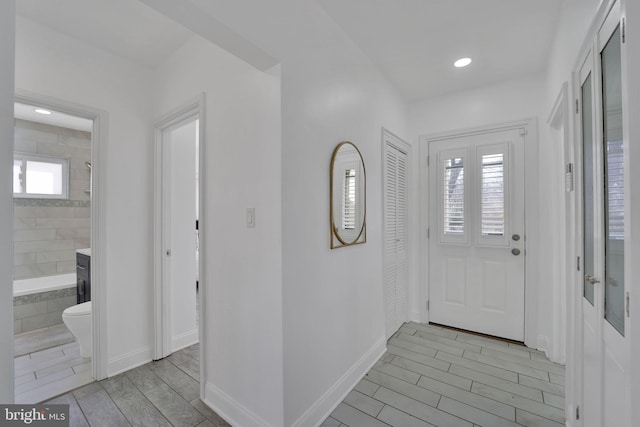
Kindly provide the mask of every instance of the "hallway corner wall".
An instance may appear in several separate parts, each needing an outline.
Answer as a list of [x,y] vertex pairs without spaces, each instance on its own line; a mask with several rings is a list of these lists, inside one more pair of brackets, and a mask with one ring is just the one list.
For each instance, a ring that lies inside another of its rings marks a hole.
[[0,18],[0,81],[0,146],[0,176],[4,177],[0,190],[0,242],[4,242],[0,247],[0,340],[3,344],[0,348],[0,403],[10,403],[14,402],[13,326],[13,246],[5,243],[13,241],[13,197],[11,185],[13,151],[14,95],[14,83],[15,23],[14,18],[15,12],[15,0],[9,0],[3,3]]
[[[283,363],[282,296],[280,79],[276,69],[262,72],[199,36],[195,35],[155,70],[153,81],[154,91],[154,114],[157,119],[205,93],[204,140],[204,168],[200,170],[204,194],[200,201],[205,214],[200,218],[203,273],[200,282],[204,320],[202,332],[205,402],[234,425],[283,426]],[[247,228],[246,208],[255,208],[255,228]]]

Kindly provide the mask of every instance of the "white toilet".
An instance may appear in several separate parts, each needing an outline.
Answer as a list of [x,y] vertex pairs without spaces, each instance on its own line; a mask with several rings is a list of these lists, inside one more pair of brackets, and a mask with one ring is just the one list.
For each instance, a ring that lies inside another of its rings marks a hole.
[[62,314],[63,322],[75,337],[80,346],[80,353],[82,357],[87,358],[92,356],[92,308],[91,301],[90,301],[72,306],[64,310]]

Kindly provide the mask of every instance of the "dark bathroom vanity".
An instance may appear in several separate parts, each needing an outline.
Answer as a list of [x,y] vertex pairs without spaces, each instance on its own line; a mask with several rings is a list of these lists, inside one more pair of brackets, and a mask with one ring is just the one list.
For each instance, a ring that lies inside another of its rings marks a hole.
[[91,299],[91,249],[80,249],[76,251],[76,262],[77,284],[77,302],[78,304],[92,300]]

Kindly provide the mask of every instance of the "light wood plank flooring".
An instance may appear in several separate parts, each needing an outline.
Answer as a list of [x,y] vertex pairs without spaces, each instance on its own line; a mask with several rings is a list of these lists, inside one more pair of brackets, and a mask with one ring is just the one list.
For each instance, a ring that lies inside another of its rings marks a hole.
[[418,323],[407,323],[388,341],[387,352],[347,396],[324,422],[322,427],[364,427],[387,426],[408,427],[449,426],[484,427],[519,426],[559,427],[564,425],[564,394],[565,370],[563,366],[548,361],[543,353],[518,345],[466,333]]
[[105,380],[89,384],[51,400],[47,403],[70,404],[70,423],[71,427],[90,426],[150,426],[157,427],[170,426],[229,427],[227,423],[199,399],[199,347],[197,344],[179,351],[164,359],[150,363]]

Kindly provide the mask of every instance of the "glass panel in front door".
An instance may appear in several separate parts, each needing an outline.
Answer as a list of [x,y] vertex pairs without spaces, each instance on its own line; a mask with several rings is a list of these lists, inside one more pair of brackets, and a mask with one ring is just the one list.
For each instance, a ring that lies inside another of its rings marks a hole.
[[503,153],[490,154],[482,155],[481,194],[481,230],[482,236],[503,236],[505,229],[505,197],[504,174],[504,164]]
[[624,190],[623,145],[622,96],[620,27],[618,27],[605,46],[601,53],[602,81],[603,137],[605,240],[605,319],[619,332],[624,336]]
[[581,89],[582,105],[582,128],[583,150],[583,173],[584,177],[583,188],[583,211],[584,219],[583,223],[584,229],[584,297],[594,306],[594,283],[590,280],[594,275],[594,252],[595,248],[594,241],[594,170],[593,118],[592,97],[592,81],[591,74],[589,74],[582,85]]
[[464,225],[465,221],[464,215],[465,213],[464,198],[464,171],[463,158],[451,158],[445,160],[444,175],[444,193],[443,191],[444,215],[444,234],[462,234],[466,231]]

